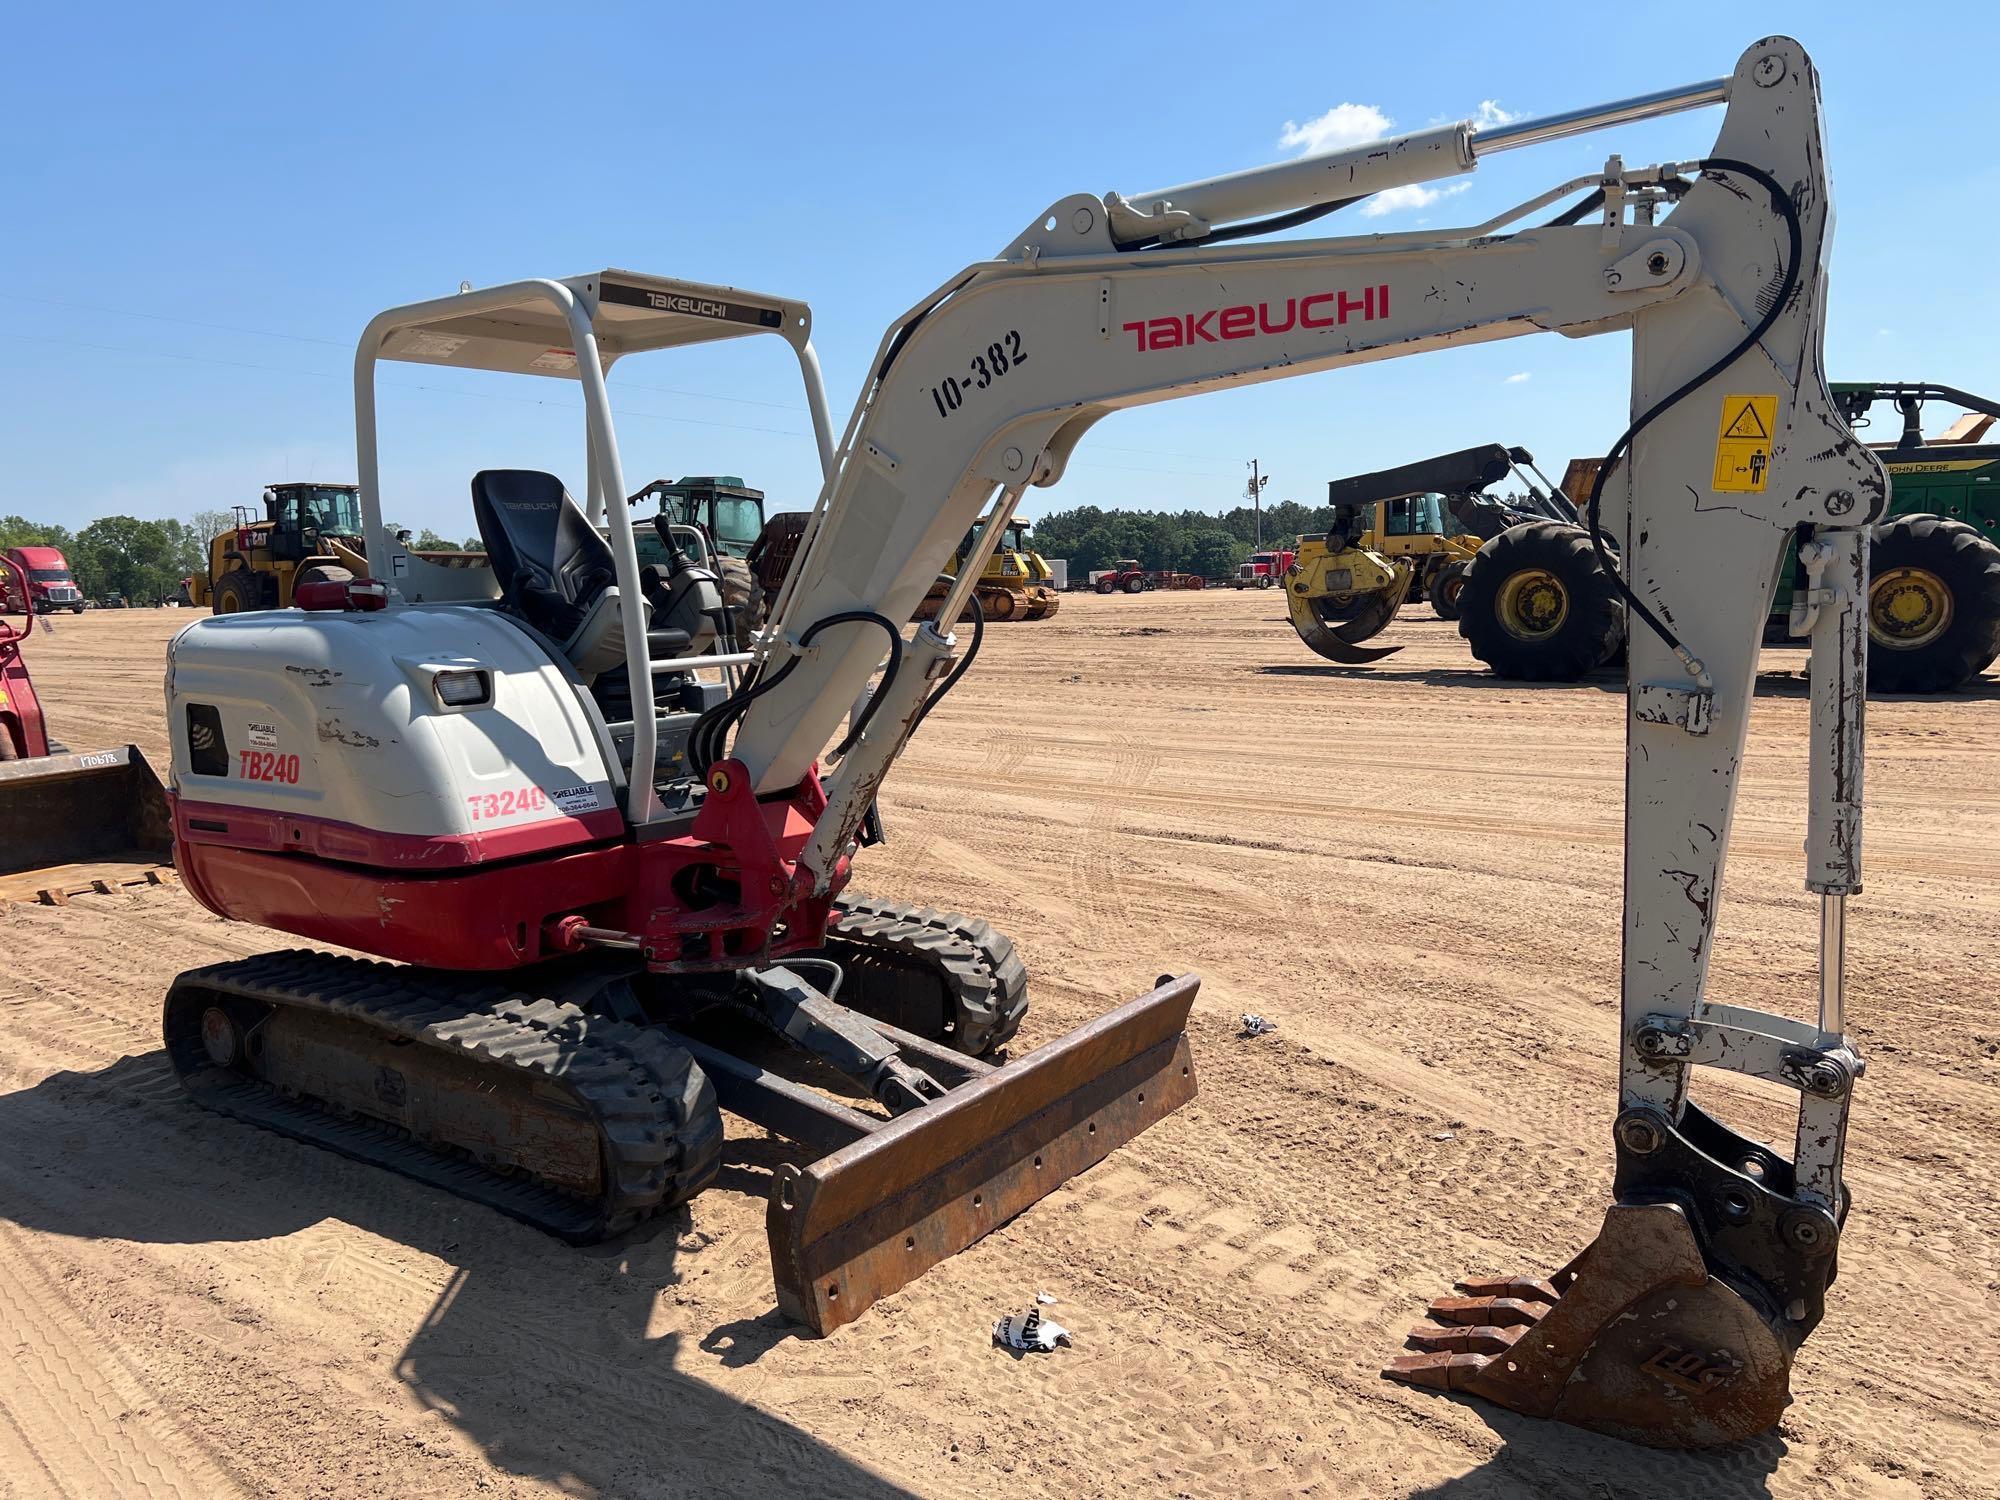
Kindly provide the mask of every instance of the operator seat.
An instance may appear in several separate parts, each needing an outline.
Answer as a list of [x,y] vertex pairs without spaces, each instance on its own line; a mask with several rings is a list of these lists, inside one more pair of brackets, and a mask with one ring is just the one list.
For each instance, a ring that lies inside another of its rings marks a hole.
[[619,595],[610,548],[555,476],[535,470],[486,470],[476,474],[470,484],[476,521],[502,592],[502,606],[557,643],[587,681],[623,664],[625,652]]

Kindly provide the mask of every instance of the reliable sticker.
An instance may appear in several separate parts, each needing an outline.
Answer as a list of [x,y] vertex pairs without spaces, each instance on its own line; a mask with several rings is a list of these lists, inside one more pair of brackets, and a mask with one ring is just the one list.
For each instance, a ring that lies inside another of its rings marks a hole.
[[1712,488],[1718,492],[1762,492],[1767,484],[1778,398],[1774,395],[1727,395],[1723,400],[1716,448]]

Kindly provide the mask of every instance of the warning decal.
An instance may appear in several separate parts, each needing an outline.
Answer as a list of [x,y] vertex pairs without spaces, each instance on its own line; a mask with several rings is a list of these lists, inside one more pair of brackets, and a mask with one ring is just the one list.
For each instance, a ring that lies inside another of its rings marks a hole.
[[1778,398],[1774,395],[1728,395],[1723,399],[1716,448],[1712,488],[1719,492],[1763,492],[1767,484]]

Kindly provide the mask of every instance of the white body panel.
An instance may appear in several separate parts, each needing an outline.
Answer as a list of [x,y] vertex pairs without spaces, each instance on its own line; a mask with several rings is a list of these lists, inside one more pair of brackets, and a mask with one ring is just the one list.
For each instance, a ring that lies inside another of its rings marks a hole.
[[[477,834],[616,808],[611,770],[592,724],[566,674],[531,636],[495,610],[459,605],[395,606],[373,613],[276,611],[205,618],[182,631],[169,648],[168,709],[173,743],[171,786],[184,799],[260,809],[398,835],[435,838]],[[187,704],[214,704],[220,715],[229,769],[225,776],[197,775],[190,765]],[[482,667],[493,675],[491,703],[463,708],[445,707],[431,688],[435,672]],[[291,766],[245,760],[245,751],[297,759],[297,782],[284,779]]]

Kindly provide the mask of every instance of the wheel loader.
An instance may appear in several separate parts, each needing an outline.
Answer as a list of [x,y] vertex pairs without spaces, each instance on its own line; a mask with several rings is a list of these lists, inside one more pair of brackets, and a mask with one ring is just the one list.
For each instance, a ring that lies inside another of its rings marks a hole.
[[[314,581],[347,580],[368,573],[356,485],[283,481],[265,487],[261,520],[247,507],[235,506],[236,525],[209,540],[207,569],[182,581],[180,601],[222,614],[293,606],[297,587]],[[426,552],[418,554],[438,566],[485,567],[487,559],[477,552]]]
[[[214,912],[378,959],[293,949],[182,974],[163,1010],[168,1052],[190,1092],[213,1108],[421,1178],[578,1241],[629,1230],[711,1179],[725,1107],[797,1143],[807,1159],[778,1167],[767,1218],[779,1307],[817,1330],[841,1324],[1184,1104],[1196,1086],[1185,1027],[1197,983],[1183,976],[1002,1064],[992,1050],[1021,1024],[1027,973],[1014,947],[980,917],[855,892],[870,858],[869,815],[899,755],[973,663],[979,642],[949,632],[1027,487],[1056,484],[1092,426],[1124,408],[1535,331],[1634,333],[1630,485],[1589,520],[1619,539],[1631,633],[1614,1195],[1597,1239],[1552,1274],[1473,1279],[1432,1307],[1386,1375],[1656,1446],[1715,1446],[1768,1430],[1787,1403],[1793,1354],[1820,1323],[1850,1205],[1841,1165],[1858,1054],[1845,1032],[1844,921],[1859,880],[1867,529],[1888,502],[1880,459],[1855,442],[1824,383],[1821,348],[1831,218],[1815,69],[1796,42],[1757,41],[1725,78],[1487,130],[1459,121],[1346,151],[1144,192],[1064,195],[891,323],[841,437],[821,444],[826,478],[739,682],[709,684],[663,578],[639,566],[603,373],[617,359],[710,339],[773,334],[798,356],[818,432],[828,433],[803,302],[623,271],[515,283],[387,310],[364,330],[357,356],[357,453],[367,550],[383,577],[307,585],[298,610],[202,619],[174,640],[168,684],[176,848],[188,888]],[[1792,1017],[1707,998],[1706,977],[1763,622],[1784,547],[1798,536],[1811,647],[1805,885],[1819,897],[1817,1016]],[[485,575],[428,568],[382,532],[372,377],[385,358],[578,380],[584,403],[583,505],[554,473],[489,468],[471,478],[472,509],[497,565]],[[1699,160],[1630,167],[1617,155],[1473,226],[1258,243],[1387,190],[1468,173],[1493,154],[1657,114],[1725,104],[1716,146]],[[1690,1096],[1696,1067],[1745,1073],[1797,1094],[1798,1135],[1782,1150],[1735,1129]],[[936,621],[906,625],[967,528],[988,517]],[[1751,399],[1773,438],[1756,452],[1717,439],[1717,419]]]
[[158,777],[135,745],[75,754],[51,735],[22,649],[37,624],[26,571],[16,559],[0,553],[0,906],[20,900],[60,906],[73,895],[131,884],[158,884],[165,878],[171,835],[166,795]]

